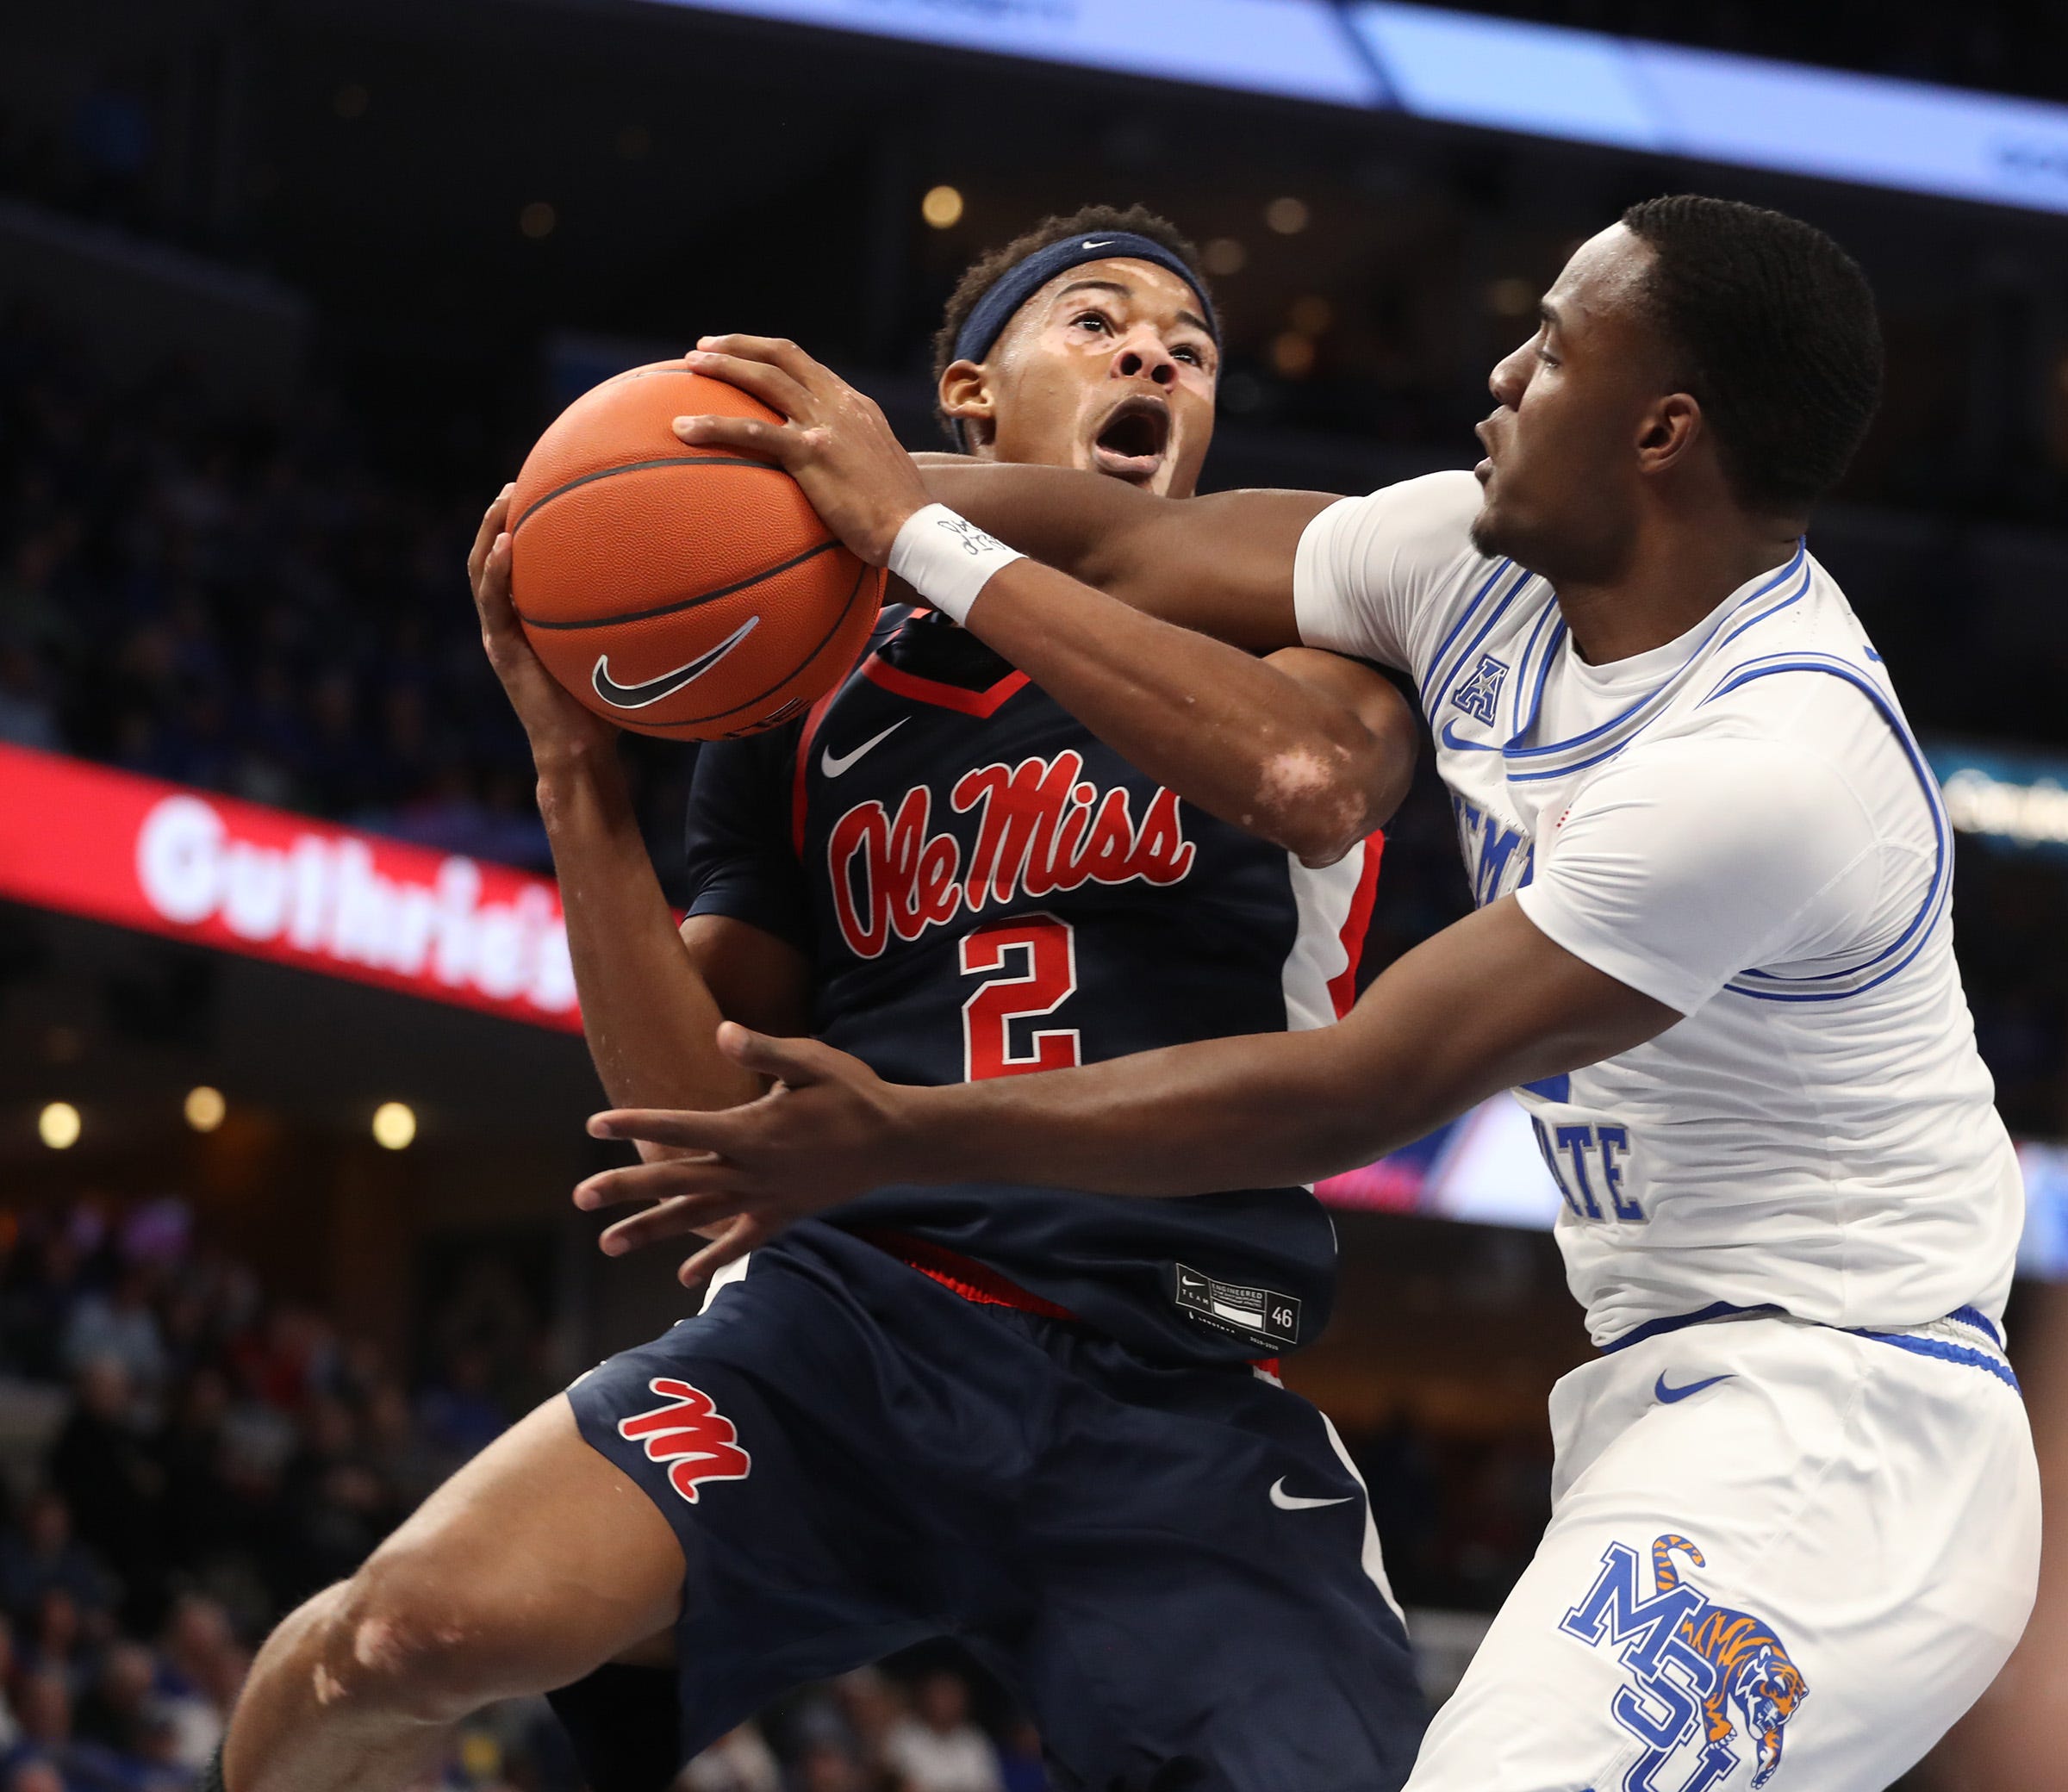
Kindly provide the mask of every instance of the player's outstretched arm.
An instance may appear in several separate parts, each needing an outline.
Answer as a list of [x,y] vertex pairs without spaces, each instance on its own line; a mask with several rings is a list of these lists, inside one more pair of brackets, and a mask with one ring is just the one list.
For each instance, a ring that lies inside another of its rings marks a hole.
[[[990,576],[974,609],[957,616],[1135,767],[1217,816],[1320,864],[1337,858],[1387,819],[1404,793],[1415,736],[1404,706],[1372,698],[1380,726],[1322,681],[1299,678],[1221,642],[1129,607],[1054,567],[1023,558]],[[918,473],[874,404],[789,342],[744,337],[707,338],[688,364],[745,389],[789,420],[707,416],[678,420],[677,433],[694,445],[722,445],[774,457],[794,476],[829,526],[871,564],[890,564],[902,529],[930,501]],[[1327,500],[1313,496],[1253,538],[1229,531],[1231,557],[1262,564],[1268,536],[1282,560],[1285,627],[1256,630],[1254,647],[1292,646],[1291,572],[1300,524]],[[1168,507],[1215,536],[1213,501],[1194,500]],[[1087,476],[1091,484],[1142,497],[1115,482]],[[948,608],[946,594],[922,585],[921,596]],[[1103,515],[1111,493],[1086,490]],[[958,535],[941,551],[953,557],[968,540]]]
[[[587,1041],[601,1080],[612,1101],[695,1109],[720,1107],[753,1099],[766,1087],[761,1078],[715,1048],[714,1030],[726,1017],[776,1033],[803,1030],[805,965],[794,948],[759,929],[722,917],[692,917],[679,935],[639,831],[611,725],[560,688],[526,641],[510,600],[508,487],[485,514],[469,560],[469,572],[487,653],[527,734],[538,774],[538,804],[553,854]],[[671,1156],[672,1148],[648,1144],[642,1155]]]
[[[884,1084],[853,1059],[812,1042],[769,1040],[728,1028],[724,1046],[744,1064],[779,1080],[769,1097],[722,1114],[608,1112],[590,1123],[596,1135],[663,1142],[700,1155],[601,1173],[576,1191],[586,1208],[675,1197],[668,1210],[635,1215],[606,1234],[606,1249],[626,1250],[704,1223],[745,1215],[758,1235],[875,1185],[977,1180],[1049,1185],[1151,1198],[1304,1182],[1370,1161],[1508,1086],[1562,1073],[1634,1048],[1676,1023],[1680,1013],[1593,968],[1550,940],[1510,896],[1456,924],[1395,961],[1342,1023],[1318,1030],[1202,1042],[1074,1070],[925,1089]],[[685,1281],[707,1275],[734,1254],[723,1244],[702,1249],[683,1266]]]
[[[1302,532],[1334,495],[1299,490],[1250,489],[1178,500],[1162,497],[1102,475],[1074,470],[925,455],[914,457],[931,499],[946,505],[1009,545],[1138,610],[1257,653],[1268,652],[1299,642],[1293,597],[1293,564]],[[986,628],[1005,626],[1004,618],[994,615]]]

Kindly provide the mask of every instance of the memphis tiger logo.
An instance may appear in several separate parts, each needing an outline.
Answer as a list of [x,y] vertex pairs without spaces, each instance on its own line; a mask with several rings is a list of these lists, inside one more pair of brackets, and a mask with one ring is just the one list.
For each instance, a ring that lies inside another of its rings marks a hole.
[[1666,1533],[1651,1545],[1651,1590],[1641,1587],[1639,1552],[1621,1542],[1611,1542],[1603,1554],[1603,1568],[1585,1598],[1560,1619],[1560,1631],[1592,1646],[1615,1649],[1632,1678],[1611,1700],[1611,1715],[1645,1746],[1621,1781],[1622,1792],[1711,1792],[1748,1760],[1750,1789],[1766,1788],[1782,1765],[1785,1730],[1810,1694],[1807,1681],[1773,1627],[1753,1615],[1715,1603],[1683,1577],[1674,1556],[1682,1555],[1697,1569],[1706,1565],[1702,1551],[1685,1536]]
[[699,1484],[707,1480],[740,1480],[751,1472],[751,1457],[738,1443],[737,1429],[702,1391],[682,1380],[663,1377],[650,1380],[649,1390],[664,1402],[661,1406],[620,1422],[617,1428],[624,1440],[641,1444],[649,1460],[668,1464],[669,1482],[685,1500],[694,1503],[699,1499]]

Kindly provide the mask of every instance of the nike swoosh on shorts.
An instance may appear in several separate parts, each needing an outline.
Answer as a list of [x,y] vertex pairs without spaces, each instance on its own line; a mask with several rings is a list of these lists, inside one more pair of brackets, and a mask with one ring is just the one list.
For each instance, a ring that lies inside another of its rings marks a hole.
[[1285,1478],[1280,1477],[1273,1485],[1269,1492],[1270,1502],[1280,1509],[1294,1510],[1326,1507],[1348,1503],[1356,1496],[1352,1496],[1323,1498],[1303,1497],[1288,1494],[1284,1490]]
[[828,779],[838,777],[900,727],[906,718],[900,718],[877,734],[845,755],[835,756],[829,746],[822,749],[821,770]]
[[1663,1373],[1659,1376],[1654,1389],[1655,1397],[1661,1403],[1673,1403],[1689,1397],[1732,1377],[1727,1372],[1691,1383],[1678,1388],[1669,1387]]
[[680,668],[632,687],[619,684],[609,675],[607,654],[599,657],[592,674],[592,684],[599,697],[616,708],[631,709],[649,706],[680,690],[710,670],[744,641],[761,620],[757,614],[743,624],[721,643]]

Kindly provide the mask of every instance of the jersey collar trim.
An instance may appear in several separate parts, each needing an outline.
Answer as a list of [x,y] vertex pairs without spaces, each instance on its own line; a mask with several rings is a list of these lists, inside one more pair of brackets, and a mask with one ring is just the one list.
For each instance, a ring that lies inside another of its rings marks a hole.
[[[1511,782],[1540,781],[1566,776],[1614,756],[1660,715],[1693,669],[1710,650],[1800,601],[1811,587],[1813,572],[1804,544],[1800,541],[1791,560],[1738,599],[1722,607],[1679,663],[1660,683],[1608,720],[1567,739],[1540,744],[1525,744],[1536,725],[1549,672],[1568,634],[1561,618],[1554,621],[1556,595],[1547,588],[1543,609],[1531,630],[1514,684],[1518,708],[1523,689],[1529,691],[1528,712],[1515,716],[1513,731],[1504,741],[1480,743],[1461,737],[1447,719],[1440,731],[1442,743],[1454,750],[1500,752]],[[1507,605],[1504,601],[1476,638],[1482,638]]]
[[988,719],[1030,682],[1027,674],[1015,669],[983,691],[974,691],[910,673],[882,661],[880,653],[870,656],[862,668],[862,675],[873,683],[897,695],[981,719]]

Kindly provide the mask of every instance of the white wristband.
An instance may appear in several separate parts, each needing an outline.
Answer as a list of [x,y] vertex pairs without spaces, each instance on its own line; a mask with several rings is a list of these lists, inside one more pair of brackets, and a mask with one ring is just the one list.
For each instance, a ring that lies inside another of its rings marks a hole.
[[893,544],[888,564],[890,573],[906,582],[929,604],[957,624],[964,623],[975,600],[990,577],[1007,563],[1025,557],[945,506],[933,502],[913,513],[901,527]]

